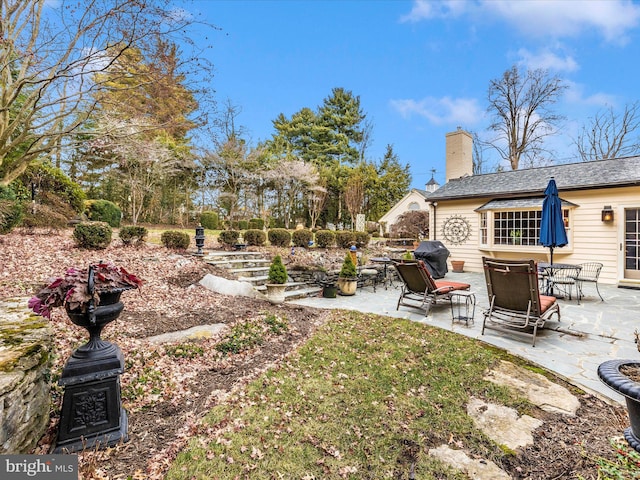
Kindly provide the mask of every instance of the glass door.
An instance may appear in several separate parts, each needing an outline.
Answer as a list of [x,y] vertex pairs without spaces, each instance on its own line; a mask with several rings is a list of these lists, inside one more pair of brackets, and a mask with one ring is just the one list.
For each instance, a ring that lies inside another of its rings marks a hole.
[[640,208],[625,209],[625,215],[624,266],[624,278],[629,279],[640,279]]

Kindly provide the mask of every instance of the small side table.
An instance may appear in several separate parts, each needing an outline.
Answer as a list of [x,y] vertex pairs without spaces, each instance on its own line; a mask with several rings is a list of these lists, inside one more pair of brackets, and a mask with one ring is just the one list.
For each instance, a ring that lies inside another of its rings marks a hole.
[[456,322],[464,322],[467,327],[471,324],[474,324],[476,301],[476,297],[474,292],[461,290],[457,290],[450,293],[451,308],[452,314],[452,325]]

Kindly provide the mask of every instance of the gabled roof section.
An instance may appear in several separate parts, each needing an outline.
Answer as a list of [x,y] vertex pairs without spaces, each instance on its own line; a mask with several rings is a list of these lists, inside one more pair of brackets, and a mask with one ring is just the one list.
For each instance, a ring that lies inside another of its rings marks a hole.
[[428,195],[430,201],[462,198],[483,197],[509,197],[529,195],[539,195],[545,189],[550,178],[554,177],[559,191],[607,188],[626,186],[640,185],[640,156],[551,166],[461,177],[457,179],[452,179],[436,191]]

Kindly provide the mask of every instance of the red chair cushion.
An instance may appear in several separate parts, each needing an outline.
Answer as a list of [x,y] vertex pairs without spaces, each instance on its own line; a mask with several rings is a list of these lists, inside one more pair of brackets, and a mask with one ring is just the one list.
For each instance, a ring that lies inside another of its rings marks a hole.
[[540,296],[540,305],[541,313],[543,313],[549,308],[556,302],[556,298],[551,296],[541,295]]
[[470,285],[464,283],[440,280],[436,280],[435,283],[437,288],[439,289],[443,287],[449,287],[453,290],[468,290],[470,287]]

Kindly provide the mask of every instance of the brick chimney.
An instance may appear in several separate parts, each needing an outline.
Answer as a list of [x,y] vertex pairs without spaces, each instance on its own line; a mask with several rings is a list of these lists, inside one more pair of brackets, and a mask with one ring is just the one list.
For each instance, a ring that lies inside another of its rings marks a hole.
[[473,160],[472,156],[473,142],[472,135],[458,126],[456,132],[446,133],[446,182],[464,176],[473,175]]

